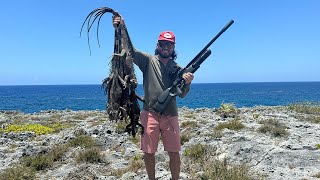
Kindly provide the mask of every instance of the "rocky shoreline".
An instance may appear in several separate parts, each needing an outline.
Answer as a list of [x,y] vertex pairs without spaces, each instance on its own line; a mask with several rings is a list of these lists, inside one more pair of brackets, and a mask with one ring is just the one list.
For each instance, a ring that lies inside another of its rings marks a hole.
[[[181,154],[182,160],[182,166],[181,179],[197,179],[209,172],[203,168],[193,168],[195,154],[191,150],[194,146],[203,148],[205,158],[214,158],[223,162],[228,160],[228,164],[236,166],[245,165],[252,176],[270,180],[305,179],[320,179],[320,133],[319,112],[300,112],[287,106],[258,106],[250,108],[238,108],[233,111],[222,112],[221,109],[202,108],[194,109],[182,108],[178,110],[181,122],[181,132],[183,145]],[[24,157],[34,157],[46,154],[56,147],[65,148],[59,156],[59,160],[51,160],[52,164],[40,167],[34,174],[34,179],[147,179],[142,159],[142,154],[139,148],[139,138],[132,138],[127,133],[123,133],[123,127],[116,123],[110,122],[104,111],[77,111],[65,110],[61,111],[50,110],[29,114],[13,111],[0,111],[0,169],[1,179],[10,174],[14,174],[14,167],[23,167],[21,162]],[[156,157],[156,179],[170,179],[170,172],[168,166],[168,157],[160,142],[160,144]],[[98,158],[91,162],[92,158],[85,159],[86,147],[73,141],[79,136],[92,138],[98,149],[90,152],[98,152],[97,156],[88,156]],[[23,127],[35,129],[26,131],[19,129]],[[31,161],[23,160],[32,165]],[[40,125],[35,127],[29,124]],[[28,126],[21,126],[28,123]]]

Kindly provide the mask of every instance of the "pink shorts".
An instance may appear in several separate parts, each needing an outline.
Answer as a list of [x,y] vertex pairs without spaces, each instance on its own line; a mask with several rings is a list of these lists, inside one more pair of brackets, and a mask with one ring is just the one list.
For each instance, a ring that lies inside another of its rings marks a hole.
[[166,115],[160,115],[154,112],[142,110],[140,116],[141,123],[144,128],[144,133],[141,137],[141,151],[148,153],[154,153],[157,151],[159,139],[159,135],[161,134],[162,139],[165,151],[172,152],[178,152],[181,150],[180,137],[180,130],[178,116]]

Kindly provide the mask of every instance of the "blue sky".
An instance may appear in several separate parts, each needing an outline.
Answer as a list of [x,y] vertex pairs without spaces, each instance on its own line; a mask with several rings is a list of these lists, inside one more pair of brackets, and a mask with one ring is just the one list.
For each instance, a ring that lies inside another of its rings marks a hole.
[[[206,0],[189,1],[173,0],[152,1],[142,0],[137,1],[129,0],[48,0],[44,1],[36,0],[2,0],[0,8],[1,27],[0,32],[0,85],[76,84],[100,84],[103,79],[108,76],[108,63],[113,50],[113,28],[111,22],[111,14],[107,14],[101,19],[100,40],[101,45],[99,49],[95,36],[95,30],[91,34],[91,56],[88,48],[86,33],[80,38],[79,34],[82,23],[87,15],[95,8],[107,6],[119,11],[125,19],[131,38],[136,48],[142,51],[153,53],[159,33],[164,30],[172,30],[176,36],[178,57],[177,61],[184,66],[215,36],[226,23],[232,19],[236,22],[210,47],[213,53],[195,74],[195,83],[251,82],[315,81],[320,81],[320,52],[319,47],[320,33],[320,0],[270,0],[266,1],[248,0],[226,0],[222,1]],[[142,76],[137,67],[138,81],[142,83]]]

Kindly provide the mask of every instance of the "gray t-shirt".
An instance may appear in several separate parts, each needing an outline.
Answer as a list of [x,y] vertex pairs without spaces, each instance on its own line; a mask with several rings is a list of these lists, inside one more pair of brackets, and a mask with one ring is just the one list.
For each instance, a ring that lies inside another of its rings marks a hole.
[[[143,86],[145,95],[144,96],[145,101],[143,105],[143,109],[149,111],[156,112],[152,108],[158,97],[163,91],[172,86],[174,79],[173,72],[175,72],[179,66],[174,60],[169,60],[166,65],[159,61],[158,55],[152,55],[135,50],[134,55],[134,63],[139,67],[143,74]],[[176,102],[176,96],[170,102],[165,110],[163,114],[170,115],[178,115],[178,108]],[[188,92],[190,88],[190,84],[186,85],[182,89],[182,93],[179,97],[185,97]]]

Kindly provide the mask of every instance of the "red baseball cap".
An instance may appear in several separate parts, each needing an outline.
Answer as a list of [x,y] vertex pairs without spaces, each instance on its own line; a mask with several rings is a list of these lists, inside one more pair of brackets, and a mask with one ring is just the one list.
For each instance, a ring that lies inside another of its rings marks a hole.
[[161,32],[159,36],[158,41],[169,41],[175,43],[175,34],[174,36],[173,32],[169,31],[163,31],[165,32]]

